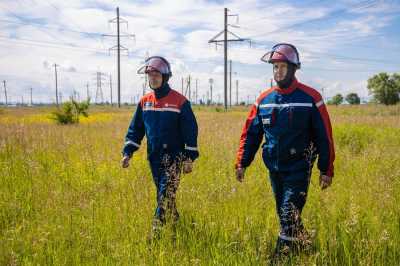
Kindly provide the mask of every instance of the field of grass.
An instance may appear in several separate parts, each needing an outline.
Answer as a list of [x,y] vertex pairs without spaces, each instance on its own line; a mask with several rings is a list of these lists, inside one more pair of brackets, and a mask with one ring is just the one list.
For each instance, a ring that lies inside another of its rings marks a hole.
[[[120,153],[126,132],[134,107],[121,109],[99,108],[90,111],[90,118],[82,118],[80,125],[61,126],[48,118],[50,110],[45,108],[2,109],[0,116],[0,265],[213,265],[265,265],[270,261],[278,232],[278,224],[274,201],[267,174],[259,153],[247,172],[244,183],[240,184],[235,180],[233,166],[242,126],[247,115],[247,108],[237,108],[226,113],[212,108],[194,108],[198,120],[200,157],[196,162],[193,173],[183,176],[177,197],[181,218],[175,231],[166,226],[159,241],[147,243],[155,203],[155,190],[146,158],[145,145],[134,156],[128,169],[120,168]],[[400,105],[391,107],[377,106],[349,106],[329,107],[333,126],[336,154],[334,183],[329,189],[321,192],[318,186],[318,170],[314,167],[308,201],[302,214],[307,230],[315,232],[312,251],[281,262],[297,265],[400,265]]]

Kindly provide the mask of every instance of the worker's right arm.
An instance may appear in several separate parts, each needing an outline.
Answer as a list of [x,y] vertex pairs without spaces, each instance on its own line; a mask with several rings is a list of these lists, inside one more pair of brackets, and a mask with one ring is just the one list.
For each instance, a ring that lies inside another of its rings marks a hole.
[[250,165],[253,160],[258,149],[262,141],[263,135],[263,130],[261,122],[258,115],[258,109],[256,104],[254,104],[251,109],[245,124],[242,131],[239,148],[237,154],[236,164],[235,164],[237,179],[240,181],[242,181],[244,177],[244,169]]
[[140,145],[145,133],[145,130],[143,118],[143,112],[141,104],[141,102],[139,102],[134,116],[133,117],[129,127],[125,138],[125,142],[122,153],[124,157],[131,157],[133,153],[139,149]]

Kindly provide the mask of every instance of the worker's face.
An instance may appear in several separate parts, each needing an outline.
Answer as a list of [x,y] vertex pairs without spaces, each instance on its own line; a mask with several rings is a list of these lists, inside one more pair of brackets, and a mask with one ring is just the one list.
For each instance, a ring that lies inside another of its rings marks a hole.
[[149,80],[150,87],[153,89],[157,89],[161,87],[162,83],[162,74],[157,71],[151,71],[147,73]]
[[284,80],[288,71],[288,64],[285,62],[277,62],[273,63],[273,73],[275,81],[279,82],[280,81]]

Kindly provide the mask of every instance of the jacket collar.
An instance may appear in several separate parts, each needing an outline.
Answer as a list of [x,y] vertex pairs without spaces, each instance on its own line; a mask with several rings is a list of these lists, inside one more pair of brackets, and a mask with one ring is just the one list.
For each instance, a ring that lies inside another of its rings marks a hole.
[[299,83],[298,82],[296,78],[294,78],[291,84],[288,88],[282,89],[277,86],[274,87],[274,90],[281,94],[289,94],[293,92],[298,86]]
[[171,89],[168,83],[166,83],[161,87],[157,89],[153,89],[154,94],[157,100],[158,99],[162,98],[166,96],[167,96]]

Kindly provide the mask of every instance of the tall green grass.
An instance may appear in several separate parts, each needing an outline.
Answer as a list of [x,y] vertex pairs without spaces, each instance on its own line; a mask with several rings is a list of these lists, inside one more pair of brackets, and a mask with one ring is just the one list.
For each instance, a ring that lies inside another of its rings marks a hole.
[[[46,116],[46,110],[6,110],[0,119],[0,139],[0,265],[116,265],[264,265],[270,262],[279,227],[267,172],[259,154],[246,173],[245,183],[241,184],[235,180],[233,166],[241,129],[247,114],[247,109],[238,108],[230,112],[217,112],[213,109],[195,108],[200,130],[199,144],[201,156],[195,163],[194,173],[182,177],[177,199],[181,217],[175,230],[170,226],[165,227],[159,240],[154,242],[147,241],[155,205],[155,191],[145,154],[145,145],[134,155],[130,169],[121,169],[119,165],[121,145],[133,110],[125,109],[118,111],[103,108],[93,112],[91,122],[78,125],[62,126],[36,119],[25,119],[29,115]],[[333,187],[323,192],[318,187],[318,172],[315,166],[307,202],[303,215],[306,227],[315,234],[311,252],[283,260],[281,264],[304,265],[398,265],[400,261],[400,123],[393,123],[400,118],[398,106],[388,110],[380,106],[367,107],[331,107],[337,157]],[[106,114],[113,119],[99,119]],[[12,119],[1,120],[5,116]]]

